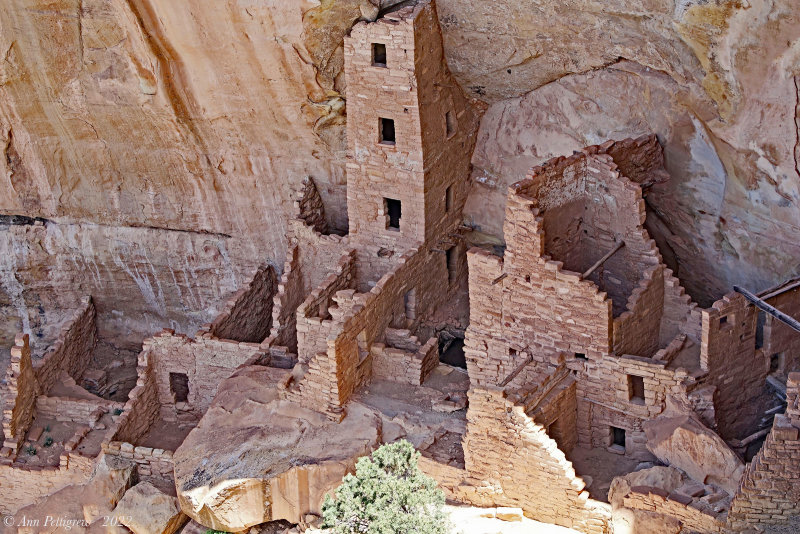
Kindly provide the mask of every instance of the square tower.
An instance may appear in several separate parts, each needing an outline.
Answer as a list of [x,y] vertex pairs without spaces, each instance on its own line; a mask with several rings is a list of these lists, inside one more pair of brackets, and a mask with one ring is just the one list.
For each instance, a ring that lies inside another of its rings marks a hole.
[[388,13],[374,23],[358,23],[345,40],[345,69],[347,85],[347,134],[348,138],[347,189],[349,223],[352,242],[360,248],[381,249],[384,258],[398,257],[405,251],[425,245],[433,245],[458,227],[467,194],[471,155],[478,120],[469,102],[447,69],[435,7],[432,2],[419,2]]

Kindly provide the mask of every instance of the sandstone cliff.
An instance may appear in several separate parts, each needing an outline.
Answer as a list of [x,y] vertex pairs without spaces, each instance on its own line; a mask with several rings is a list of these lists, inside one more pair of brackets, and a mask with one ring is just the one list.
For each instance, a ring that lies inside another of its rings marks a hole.
[[[0,182],[0,213],[45,219],[36,227],[31,219],[3,217],[0,229],[0,304],[23,314],[92,293],[103,316],[102,332],[134,338],[166,322],[188,332],[214,315],[216,305],[264,261],[280,266],[286,251],[285,233],[292,189],[308,174],[318,183],[332,227],[346,229],[344,127],[347,92],[342,75],[342,38],[356,20],[376,18],[380,0],[263,1],[77,0],[8,0],[0,4]],[[665,145],[671,179],[648,192],[649,226],[667,260],[702,304],[730,289],[732,281],[760,289],[796,273],[800,247],[799,102],[800,9],[794,0],[607,0],[515,1],[438,0],[448,64],[466,91],[487,105],[474,158],[474,184],[467,220],[499,242],[505,191],[531,165],[607,138],[624,138],[654,131]]]

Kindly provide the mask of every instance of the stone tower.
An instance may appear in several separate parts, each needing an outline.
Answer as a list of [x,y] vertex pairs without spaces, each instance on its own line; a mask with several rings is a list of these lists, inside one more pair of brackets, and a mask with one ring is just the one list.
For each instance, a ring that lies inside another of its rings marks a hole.
[[359,253],[360,264],[375,279],[386,272],[396,258],[410,249],[435,245],[459,226],[468,188],[470,157],[478,118],[449,72],[443,54],[442,39],[433,2],[420,2],[386,14],[375,23],[362,23],[355,26],[345,42],[345,66],[348,101],[347,134],[348,138],[347,193],[350,233]]

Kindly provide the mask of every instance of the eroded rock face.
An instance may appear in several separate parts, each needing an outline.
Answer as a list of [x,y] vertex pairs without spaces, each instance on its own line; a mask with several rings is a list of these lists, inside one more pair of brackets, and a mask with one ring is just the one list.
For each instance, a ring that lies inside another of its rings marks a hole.
[[483,231],[498,237],[506,186],[518,180],[530,166],[600,141],[654,132],[665,145],[667,166],[674,179],[648,193],[650,233],[656,238],[669,266],[681,276],[691,294],[705,306],[739,282],[761,288],[796,273],[796,222],[800,217],[800,187],[797,116],[800,31],[797,3],[787,0],[774,2],[612,1],[600,5],[580,0],[526,4],[502,0],[485,9],[468,0],[441,0],[439,4],[450,68],[466,88],[492,103],[482,124],[474,161],[478,183],[468,211]]
[[[28,526],[24,526],[21,521],[17,528],[9,528],[7,524],[5,532],[18,532],[22,534],[45,533],[52,533],[63,531],[65,527],[56,523],[52,518],[66,518],[74,521],[82,521],[81,525],[72,523],[71,532],[116,532],[110,522],[104,519],[112,516],[113,510],[136,478],[136,464],[114,457],[104,457],[99,462],[91,478],[86,484],[66,487],[36,502],[15,512],[15,517],[28,518],[31,522]],[[38,519],[39,527],[30,526]]]
[[135,534],[171,534],[184,525],[188,519],[182,512],[175,497],[166,494],[148,482],[141,482],[127,491],[116,507],[114,512],[121,522]]
[[[318,183],[334,227],[345,228],[344,128],[346,93],[342,73],[341,39],[357,19],[372,19],[394,0],[357,0],[292,2],[129,0],[59,0],[43,3],[8,0],[0,8],[0,212],[45,217],[61,223],[95,222],[77,244],[65,231],[51,249],[70,252],[79,266],[70,285],[111,308],[121,278],[161,287],[175,328],[195,322],[176,313],[189,303],[186,284],[227,290],[226,269],[196,278],[192,267],[165,261],[120,266],[115,259],[81,243],[142,243],[151,250],[161,240],[121,230],[130,227],[200,232],[221,238],[233,266],[283,261],[290,189],[308,174]],[[708,3],[692,0],[547,1],[543,2],[439,0],[438,7],[448,64],[466,91],[490,105],[474,161],[478,180],[467,214],[498,241],[505,186],[519,179],[530,165],[610,137],[617,139],[654,131],[665,144],[673,180],[650,191],[651,231],[658,239],[666,260],[704,304],[738,281],[757,289],[796,273],[800,149],[797,120],[800,24],[795,0]],[[30,306],[50,304],[38,285],[60,282],[50,262],[35,270],[25,260],[38,246],[0,232],[0,291]],[[123,313],[153,312],[145,284],[130,294],[136,299]],[[10,276],[21,272],[18,288]]]
[[685,474],[673,467],[667,466],[655,466],[650,468],[632,472],[626,475],[613,478],[608,494],[609,502],[614,508],[618,508],[622,506],[624,497],[630,492],[632,487],[641,486],[660,488],[669,493],[680,487],[686,478]]
[[282,519],[298,524],[309,513],[319,514],[324,495],[339,485],[343,476],[354,467],[357,458],[368,454],[378,446],[380,438],[380,418],[372,411],[357,404],[349,405],[347,417],[340,424],[332,423],[323,415],[279,399],[275,384],[289,371],[257,367],[242,369],[221,384],[216,398],[204,417],[174,454],[176,484],[182,510],[196,521],[210,528],[237,532],[266,521]]
[[682,410],[674,403],[668,402],[664,414],[653,420],[642,423],[647,439],[646,447],[661,461],[684,472],[697,482],[719,486],[732,495],[736,492],[745,467],[742,461],[720,436],[703,425],[696,415],[686,410]]

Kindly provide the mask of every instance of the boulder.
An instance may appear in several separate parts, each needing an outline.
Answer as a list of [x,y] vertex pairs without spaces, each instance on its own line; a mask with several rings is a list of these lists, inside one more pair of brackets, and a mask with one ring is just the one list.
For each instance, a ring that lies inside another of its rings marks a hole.
[[261,367],[243,368],[221,383],[216,398],[200,422],[174,454],[176,486],[181,509],[197,522],[210,528],[232,532],[241,532],[252,526],[279,519],[300,523],[308,513],[320,515],[323,497],[339,485],[343,476],[353,470],[357,459],[368,454],[380,444],[381,419],[370,409],[356,403],[349,405],[346,417],[338,425],[324,415],[279,398],[277,386],[280,377],[270,376],[277,370]]
[[182,513],[177,498],[164,493],[149,482],[141,482],[127,491],[114,510],[114,516],[135,534],[172,534],[188,521],[188,517]]
[[630,492],[633,487],[639,486],[654,487],[662,489],[669,493],[682,485],[686,477],[681,471],[672,467],[657,466],[629,473],[623,476],[615,477],[611,483],[608,495],[609,502],[614,509],[622,506],[624,497]]
[[706,484],[713,484],[722,488],[731,495],[735,493],[745,468],[744,463],[719,435],[707,428],[693,412],[675,400],[669,400],[664,414],[642,425],[647,438],[646,447],[664,463],[680,469],[696,481]]
[[[86,525],[102,524],[105,517],[110,517],[115,507],[135,478],[136,469],[134,463],[116,457],[104,455],[99,461],[91,477],[86,484],[68,486],[47,496],[33,504],[17,511],[15,517],[24,517],[32,521],[38,521],[40,526],[32,527],[20,527],[16,530],[20,533],[37,533],[64,532],[64,526],[47,522],[47,518],[68,518],[81,521],[82,525],[72,525],[70,533],[92,531]],[[108,526],[103,529],[106,533],[115,531],[114,526]]]

